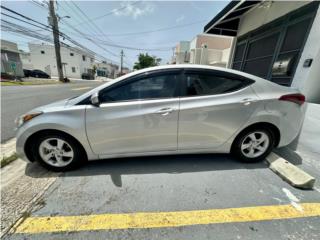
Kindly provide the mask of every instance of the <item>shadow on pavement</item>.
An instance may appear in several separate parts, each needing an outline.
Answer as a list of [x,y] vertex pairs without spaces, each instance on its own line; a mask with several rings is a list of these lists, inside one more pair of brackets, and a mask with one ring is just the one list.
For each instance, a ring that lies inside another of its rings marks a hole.
[[284,147],[276,149],[275,148],[274,152],[294,165],[300,165],[302,164],[302,160],[301,156],[294,151],[289,147]]
[[[109,175],[116,186],[121,187],[122,185],[121,175],[149,174],[162,173],[176,174],[194,172],[229,170],[242,169],[253,169],[266,168],[269,166],[264,162],[248,164],[237,161],[227,154],[197,154],[195,155],[177,155],[163,156],[141,157],[122,158],[91,161],[84,166],[76,170],[64,173],[62,177],[86,176]],[[38,163],[29,163],[26,168],[25,174],[31,177],[38,178],[44,177],[43,173],[38,175],[38,171],[34,171],[37,167]]]

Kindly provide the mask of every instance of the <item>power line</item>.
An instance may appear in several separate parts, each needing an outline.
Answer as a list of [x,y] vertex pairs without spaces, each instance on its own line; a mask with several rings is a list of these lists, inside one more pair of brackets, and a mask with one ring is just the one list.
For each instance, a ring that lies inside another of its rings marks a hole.
[[[34,26],[51,32],[51,28],[50,27],[31,18],[17,12],[11,9],[10,9],[3,6],[0,7],[10,12],[15,14],[28,20],[36,23],[42,26],[38,26],[32,23],[24,21],[24,20],[16,18],[16,20],[22,21],[26,23]],[[89,53],[93,55],[96,55],[102,58],[102,59],[109,60],[99,54],[94,52],[91,50],[85,47],[81,44],[71,38],[67,35],[61,32],[59,32],[59,35],[70,42],[79,47],[83,49]],[[9,30],[13,31],[14,30],[7,27],[6,29]],[[47,41],[47,39],[41,38],[41,40],[46,41]],[[27,35],[29,33],[25,32],[22,34]],[[30,36],[33,37],[38,38],[35,36]],[[21,35],[22,33],[22,31],[20,31]],[[31,34],[30,32],[29,36]],[[18,26],[20,25],[15,25]]]
[[19,16],[29,20],[30,21],[37,23],[47,28],[51,28],[50,27],[33,19],[26,16],[15,11],[5,7],[2,5],[1,4],[1,8],[5,9],[6,10]]
[[[107,49],[103,47],[94,40],[88,37],[84,37],[88,40],[93,43],[100,48],[105,51],[114,56],[118,57],[118,55]],[[83,16],[90,21],[91,21],[90,19],[82,10],[75,2],[71,1],[70,1]],[[95,23],[91,22],[91,24],[93,27],[92,31],[93,30],[99,34],[99,33],[103,33],[103,32]],[[69,24],[64,21],[69,27],[73,29],[77,32],[81,34],[83,37],[83,33],[77,29],[73,26]],[[105,34],[103,34],[104,37],[108,39],[108,36]],[[110,39],[108,40],[112,42],[112,40]]]
[[40,2],[35,0],[31,0],[30,3],[32,3],[36,6],[43,9],[48,10],[45,4],[44,3],[40,3]]
[[[132,6],[133,6],[138,3],[142,1],[134,1],[136,2],[132,2],[132,3],[122,7],[114,9],[111,11],[105,14],[95,17],[90,19],[90,22],[95,21],[97,20],[113,14],[118,11],[120,11]],[[76,25],[75,26],[81,25],[87,23],[87,21],[83,21]]]
[[97,25],[91,20],[90,19],[81,9],[75,2],[71,1],[72,4],[81,12],[84,17],[85,15],[86,20],[87,18],[89,22],[90,20],[91,25],[97,30],[97,33],[102,33],[103,37],[104,37],[110,41],[110,42],[114,42],[100,29],[101,28]]
[[166,27],[153,30],[145,31],[136,32],[132,32],[116,34],[109,34],[109,36],[117,37],[118,36],[127,36],[136,35],[147,34],[161,31],[165,31],[174,29],[181,28],[197,24],[205,22],[208,22],[205,20],[200,20],[202,21],[197,21],[185,24],[177,25],[170,27]]

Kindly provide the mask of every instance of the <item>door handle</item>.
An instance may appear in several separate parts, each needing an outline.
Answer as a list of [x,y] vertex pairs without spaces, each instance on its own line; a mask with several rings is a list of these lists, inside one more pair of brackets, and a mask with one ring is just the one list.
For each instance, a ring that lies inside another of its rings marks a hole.
[[163,108],[159,110],[154,113],[159,114],[164,116],[169,114],[175,109],[169,108]]
[[254,98],[245,98],[241,100],[240,99],[240,103],[249,104],[253,102],[257,102],[258,100]]

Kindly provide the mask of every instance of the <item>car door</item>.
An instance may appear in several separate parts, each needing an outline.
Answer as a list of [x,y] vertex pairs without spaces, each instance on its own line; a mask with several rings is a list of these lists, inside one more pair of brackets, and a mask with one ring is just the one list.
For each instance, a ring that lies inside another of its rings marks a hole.
[[196,70],[190,69],[184,71],[183,84],[183,92],[180,101],[180,107],[178,137],[178,149],[190,149],[194,148],[213,149],[218,147],[227,141],[242,125],[246,123],[258,105],[257,97],[250,86],[254,81],[243,77],[225,72],[209,70]]
[[102,155],[115,154],[167,151],[175,151],[177,148],[177,129],[179,109],[178,87],[181,75],[179,70],[163,71],[159,71],[146,73],[120,82],[109,87],[101,91],[99,95],[101,103],[99,107],[92,106],[88,106],[86,110],[86,124],[87,136],[94,153]]

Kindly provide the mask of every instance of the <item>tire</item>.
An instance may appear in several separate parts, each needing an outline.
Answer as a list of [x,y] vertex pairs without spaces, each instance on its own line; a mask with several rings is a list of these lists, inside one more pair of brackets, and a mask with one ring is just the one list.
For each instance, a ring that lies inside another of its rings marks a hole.
[[84,164],[87,160],[86,154],[83,149],[81,145],[73,138],[63,134],[50,134],[48,135],[43,135],[36,139],[34,143],[32,148],[32,152],[35,159],[37,161],[43,166],[47,169],[53,171],[67,171],[75,169],[79,167]]
[[231,154],[241,161],[248,163],[252,163],[264,160],[269,154],[273,150],[275,143],[275,139],[274,134],[270,130],[263,128],[255,128],[246,130],[238,135],[234,142],[231,150]]

